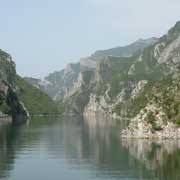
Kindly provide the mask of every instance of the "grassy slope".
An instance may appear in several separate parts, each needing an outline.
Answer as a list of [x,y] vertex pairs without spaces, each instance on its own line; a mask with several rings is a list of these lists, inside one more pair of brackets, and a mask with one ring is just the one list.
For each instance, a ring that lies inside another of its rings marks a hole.
[[57,112],[57,109],[55,104],[51,98],[47,95],[38,89],[34,87],[28,83],[22,78],[19,76],[16,77],[16,82],[18,89],[18,95],[21,101],[23,102],[30,113],[30,114],[43,113],[53,113]]

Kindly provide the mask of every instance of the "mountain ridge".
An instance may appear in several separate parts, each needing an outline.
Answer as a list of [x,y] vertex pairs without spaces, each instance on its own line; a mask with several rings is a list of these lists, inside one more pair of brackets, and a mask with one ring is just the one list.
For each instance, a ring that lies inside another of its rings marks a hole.
[[[25,78],[28,82],[35,86],[39,88],[49,95],[56,101],[60,101],[67,97],[67,98],[73,93],[71,92],[69,93],[73,87],[73,86],[78,84],[78,79],[81,74],[81,72],[87,71],[91,71],[96,69],[97,64],[107,57],[108,53],[110,57],[109,51],[111,51],[111,49],[108,50],[104,50],[104,56],[100,55],[94,55],[98,52],[97,51],[89,57],[81,58],[79,62],[75,63],[71,63],[67,65],[65,69],[51,73],[46,77],[42,80],[38,79],[34,79],[26,77]],[[140,51],[144,48],[156,42],[158,38],[148,38],[150,39],[143,40],[143,39],[135,41],[135,42],[127,46],[114,48],[112,49],[117,51],[120,49],[119,57],[120,56],[131,56],[138,51]],[[126,54],[121,53],[125,50],[127,50]],[[115,57],[118,54],[114,54]]]
[[[122,57],[118,56],[108,56],[95,58],[89,57],[83,60],[84,63],[86,60],[98,62],[94,68],[86,66],[82,68],[81,64],[82,62],[78,63],[78,68],[75,68],[71,63],[70,67],[71,71],[62,70],[62,74],[65,79],[54,76],[56,80],[52,87],[57,85],[58,80],[62,81],[61,87],[57,87],[59,98],[55,98],[57,104],[61,113],[70,113],[82,115],[86,118],[94,118],[100,114],[106,114],[121,121],[128,120],[130,124],[121,133],[121,137],[138,138],[180,138],[180,72],[180,22],[177,22],[165,35],[161,37],[155,42],[144,48],[137,51],[130,56],[126,56]],[[66,75],[63,71],[68,72]]]
[[121,46],[105,50],[101,50],[97,51],[92,55],[94,57],[103,55],[101,56],[111,56],[124,57],[128,57],[132,55],[136,52],[143,49],[148,46],[152,44],[153,44],[158,41],[158,38],[152,37],[153,38],[143,39],[139,39],[137,40],[133,43],[129,45],[123,46]]

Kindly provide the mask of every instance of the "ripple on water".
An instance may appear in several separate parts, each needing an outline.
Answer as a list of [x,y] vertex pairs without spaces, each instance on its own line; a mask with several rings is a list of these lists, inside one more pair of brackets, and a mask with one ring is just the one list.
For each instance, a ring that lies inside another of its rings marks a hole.
[[84,124],[83,121],[77,121],[77,119],[73,119],[68,121],[55,121],[53,124],[45,121],[38,124],[33,122],[28,125],[16,129],[6,128],[0,131],[0,180],[30,180],[34,179],[43,180],[82,180],[138,180],[180,180],[180,175],[179,171],[180,167],[180,148],[177,143],[169,142],[154,142],[138,140],[133,140],[121,141],[119,131],[117,128],[99,127]]

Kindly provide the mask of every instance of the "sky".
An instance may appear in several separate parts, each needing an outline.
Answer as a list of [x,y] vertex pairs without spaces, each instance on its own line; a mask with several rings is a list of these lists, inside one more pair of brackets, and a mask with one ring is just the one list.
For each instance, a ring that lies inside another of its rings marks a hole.
[[78,61],[80,57],[85,57],[97,50],[126,45],[140,38],[159,37],[167,32],[169,28],[173,26],[180,18],[180,0],[0,0],[0,48],[6,51],[12,55],[13,59],[16,63],[17,71],[20,75],[41,78],[56,70],[61,70],[67,63]]

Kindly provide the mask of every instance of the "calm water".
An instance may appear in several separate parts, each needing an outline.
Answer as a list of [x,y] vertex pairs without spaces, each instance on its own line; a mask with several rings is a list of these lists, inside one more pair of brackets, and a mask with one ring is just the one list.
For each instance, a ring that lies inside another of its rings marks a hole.
[[120,133],[119,129],[111,126],[100,125],[93,121],[88,122],[76,117],[56,118],[40,118],[33,119],[30,124],[15,128],[7,126],[0,129],[0,180],[86,180],[157,180],[180,180],[180,141],[171,141],[153,142],[146,140],[120,140]]

